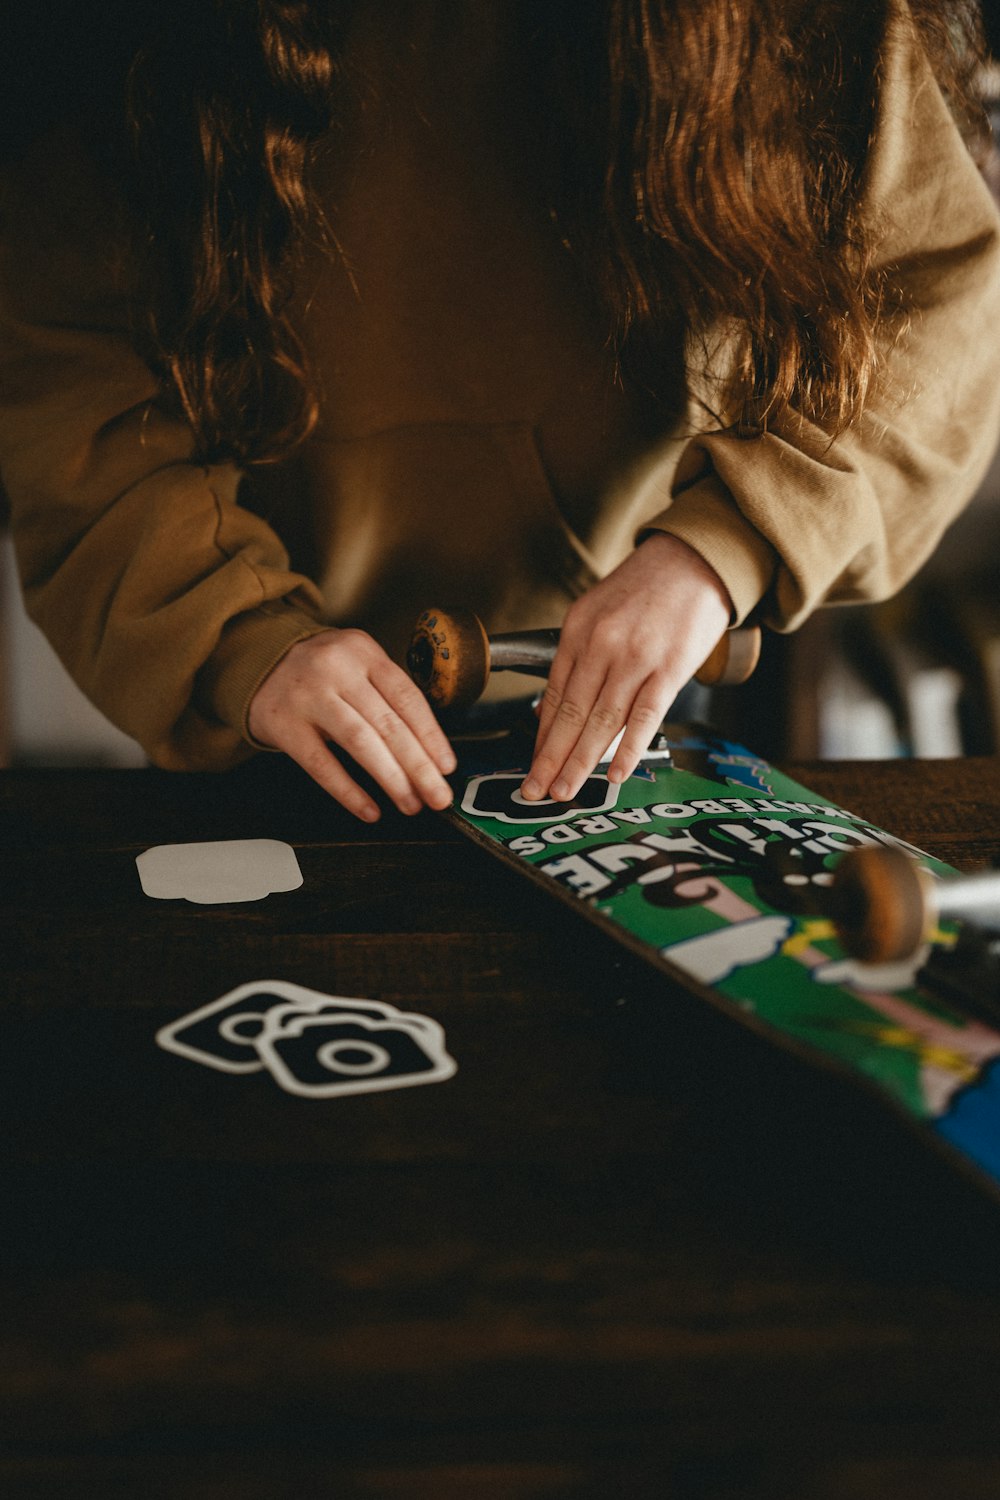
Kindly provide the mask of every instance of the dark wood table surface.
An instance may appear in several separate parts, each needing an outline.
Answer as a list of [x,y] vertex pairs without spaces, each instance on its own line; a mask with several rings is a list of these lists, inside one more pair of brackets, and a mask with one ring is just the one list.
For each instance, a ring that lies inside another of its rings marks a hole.
[[[435,1497],[657,1496],[667,1500],[994,1500],[1000,1492],[1000,1212],[867,1096],[776,1051],[678,990],[429,814],[361,829],[279,757],[263,757],[230,776],[14,770],[1,773],[3,1038],[0,1328],[1,1494],[13,1497]],[[268,1077],[228,1077],[156,1047],[159,1026],[247,981],[279,978],[340,995],[376,998],[440,1021],[459,1072],[445,1084],[319,1101],[283,1094]],[[967,869],[1000,855],[1000,761],[790,767],[809,786]],[[201,907],[144,896],[134,857],[152,844],[244,837],[287,839],[300,857],[304,886],[253,904]]]

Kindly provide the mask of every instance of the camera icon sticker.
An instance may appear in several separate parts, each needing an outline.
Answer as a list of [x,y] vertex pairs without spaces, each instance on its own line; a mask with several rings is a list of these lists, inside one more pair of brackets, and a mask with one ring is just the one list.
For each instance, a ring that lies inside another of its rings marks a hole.
[[358,1015],[298,1013],[274,1018],[258,1039],[258,1053],[275,1080],[289,1093],[316,1098],[404,1087],[445,1080],[455,1072],[455,1062],[446,1054],[442,1029],[427,1018],[400,1015],[398,1019],[376,1021]]
[[447,1052],[443,1028],[429,1017],[403,1011],[384,1002],[332,996],[284,981],[261,981],[245,984],[158,1030],[155,1041],[165,1050],[223,1072],[242,1075],[267,1071],[283,1090],[300,1097],[323,1098],[400,1088],[447,1080],[458,1068]]

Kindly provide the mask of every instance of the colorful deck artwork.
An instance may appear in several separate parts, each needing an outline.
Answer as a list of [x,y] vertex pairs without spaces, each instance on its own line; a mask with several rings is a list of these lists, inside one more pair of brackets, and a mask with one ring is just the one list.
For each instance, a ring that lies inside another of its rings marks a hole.
[[[670,973],[775,1040],[862,1077],[901,1112],[939,1136],[997,1190],[1000,1185],[1000,1030],[931,996],[917,977],[926,953],[906,965],[871,966],[846,958],[824,913],[824,898],[839,856],[862,843],[901,846],[936,874],[950,869],[841,807],[830,805],[741,746],[693,730],[673,729],[667,735],[672,762],[650,762],[619,788],[595,773],[571,804],[526,803],[518,791],[526,765],[500,763],[492,746],[492,766],[465,758],[453,819],[468,832],[530,867],[533,874],[586,904],[589,916]],[[506,741],[508,761],[519,757],[519,741]]]

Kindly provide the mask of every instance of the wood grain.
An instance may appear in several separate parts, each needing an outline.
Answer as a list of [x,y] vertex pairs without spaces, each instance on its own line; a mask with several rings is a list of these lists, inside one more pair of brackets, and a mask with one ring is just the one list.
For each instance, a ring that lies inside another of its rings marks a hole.
[[[726,1023],[428,815],[361,830],[277,756],[223,777],[134,772],[4,772],[0,777],[4,1007],[0,1248],[0,1487],[5,1495],[304,1496],[508,1497],[646,1495],[684,1500],[980,1499],[1000,1492],[999,1214],[874,1104]],[[254,978],[283,978],[335,993],[381,999],[439,1020],[460,1070],[448,1084],[337,1100],[298,1101],[264,1078],[226,1077],[157,1049],[159,1025]],[[799,780],[966,869],[1000,855],[1000,762],[789,767]],[[248,905],[199,908],[144,897],[134,855],[159,841],[276,836],[296,845],[304,887]]]

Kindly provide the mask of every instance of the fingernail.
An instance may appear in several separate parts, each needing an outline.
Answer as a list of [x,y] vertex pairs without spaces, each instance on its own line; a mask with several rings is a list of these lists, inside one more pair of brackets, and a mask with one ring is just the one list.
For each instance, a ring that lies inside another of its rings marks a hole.
[[365,822],[374,823],[378,821],[380,816],[378,808],[372,804],[362,807],[359,811],[359,815]]
[[625,780],[624,772],[619,768],[613,766],[608,772],[607,777],[608,781],[613,784],[619,784]]
[[529,778],[523,783],[522,790],[522,796],[528,800],[537,800],[541,798],[543,794],[543,789],[539,781],[533,778]]
[[567,782],[560,780],[552,787],[551,794],[554,800],[559,801],[565,801],[569,800],[570,794],[570,787]]

